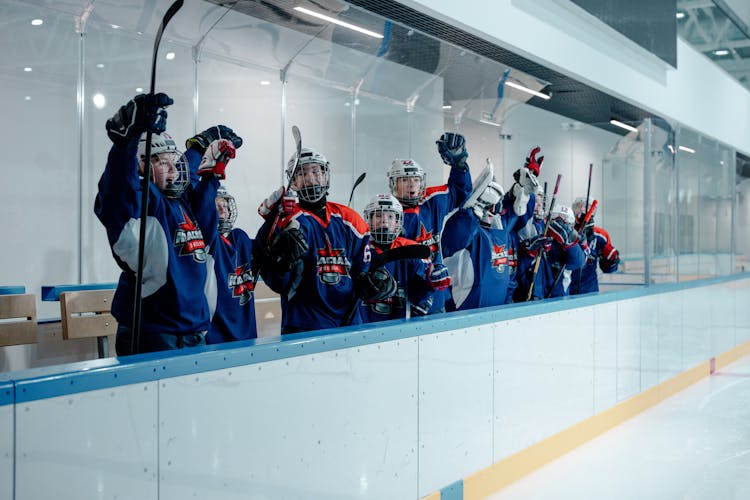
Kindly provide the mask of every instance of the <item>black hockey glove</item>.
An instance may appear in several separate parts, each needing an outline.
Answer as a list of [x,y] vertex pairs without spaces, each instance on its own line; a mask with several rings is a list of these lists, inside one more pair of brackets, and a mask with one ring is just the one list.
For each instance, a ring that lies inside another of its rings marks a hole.
[[289,271],[291,267],[297,263],[307,253],[309,246],[302,233],[298,227],[288,227],[276,235],[268,248],[268,258],[275,271],[282,273]]
[[444,163],[462,170],[467,170],[468,166],[466,162],[468,155],[465,144],[465,139],[463,135],[449,132],[445,132],[436,143],[438,147],[438,151]]
[[579,242],[579,236],[573,227],[562,220],[558,218],[551,221],[549,225],[549,232],[552,238],[567,250]]
[[550,237],[540,236],[535,236],[522,241],[522,246],[526,253],[535,258],[539,251],[548,252],[551,247],[551,243],[552,239]]
[[207,147],[213,142],[220,139],[226,139],[231,141],[236,149],[241,147],[243,143],[242,138],[235,134],[232,129],[224,125],[217,125],[207,129],[191,138],[187,139],[186,144],[186,149],[194,148],[202,155],[204,154]]
[[385,300],[394,295],[397,290],[397,284],[395,280],[385,267],[381,267],[372,271],[360,273],[354,280],[355,293],[364,301]]
[[133,138],[140,137],[142,133],[150,130],[158,135],[165,131],[166,127],[167,112],[164,108],[174,103],[170,97],[163,93],[154,94],[139,94],[122,106],[118,110],[112,118],[108,119],[105,126],[109,137],[115,144],[123,145]]

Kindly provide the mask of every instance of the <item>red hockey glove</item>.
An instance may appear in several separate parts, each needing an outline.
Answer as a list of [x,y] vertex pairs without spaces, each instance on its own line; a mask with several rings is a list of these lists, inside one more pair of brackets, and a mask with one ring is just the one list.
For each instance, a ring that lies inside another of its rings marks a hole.
[[235,158],[236,152],[233,143],[226,139],[222,139],[211,142],[206,149],[197,173],[201,176],[214,176],[219,179],[225,179],[225,168],[230,159]]
[[600,267],[602,271],[606,273],[610,273],[616,271],[620,262],[619,251],[608,242],[602,249],[600,256]]
[[538,177],[540,173],[540,169],[545,156],[542,156],[537,159],[536,156],[541,150],[540,146],[535,146],[531,151],[525,161],[524,167],[528,169],[533,174]]

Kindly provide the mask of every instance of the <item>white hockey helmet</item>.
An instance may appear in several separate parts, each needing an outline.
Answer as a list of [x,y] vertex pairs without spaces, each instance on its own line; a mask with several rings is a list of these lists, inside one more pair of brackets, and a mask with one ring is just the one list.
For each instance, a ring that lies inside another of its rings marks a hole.
[[[408,206],[413,206],[418,204],[424,196],[426,187],[426,176],[425,172],[419,164],[412,159],[394,159],[388,171],[389,187],[392,194],[402,203]],[[401,192],[399,196],[398,184],[398,180],[402,178],[408,178],[415,177],[420,179],[420,185],[418,190],[414,192],[408,193]]]
[[[380,245],[390,245],[401,232],[403,221],[403,209],[401,204],[395,196],[386,193],[376,195],[369,201],[364,210],[364,218],[370,228],[370,234],[373,241]],[[377,216],[378,224],[374,224]]]
[[287,180],[292,180],[293,176],[299,175],[298,169],[302,169],[303,174],[305,170],[305,166],[316,165],[320,167],[322,176],[317,183],[308,183],[308,180],[302,175],[303,186],[296,186],[292,181],[292,187],[297,193],[300,199],[304,201],[313,203],[321,199],[326,196],[330,187],[330,172],[329,163],[325,156],[316,150],[309,148],[302,148],[298,162],[296,153],[292,155],[287,164],[286,172]]
[[[585,216],[587,209],[591,207],[595,200],[594,198],[589,196],[587,204],[587,197],[580,197],[576,198],[572,205],[572,209],[577,220]],[[597,209],[595,209],[592,215],[590,220],[593,220]]]
[[218,230],[220,234],[225,234],[231,232],[238,216],[238,212],[235,198],[230,194],[223,185],[218,188],[215,200],[218,212],[219,212],[218,225]]
[[566,205],[560,204],[555,204],[552,211],[551,210],[550,219],[553,220],[560,218],[566,223],[571,225],[575,223],[575,218],[572,209]]
[[[151,176],[153,181],[164,195],[171,198],[177,198],[184,192],[190,182],[190,174],[188,162],[177,146],[172,136],[164,132],[160,134],[152,134],[150,151],[152,162]],[[137,151],[140,170],[144,169],[146,158],[147,133],[143,133],[139,141]],[[158,164],[154,165],[153,162],[158,160]]]
[[493,164],[488,160],[487,165],[477,177],[473,184],[473,189],[463,206],[465,208],[471,208],[477,217],[483,222],[489,224],[495,212],[496,205],[502,201],[504,195],[504,191],[501,185],[494,180]]

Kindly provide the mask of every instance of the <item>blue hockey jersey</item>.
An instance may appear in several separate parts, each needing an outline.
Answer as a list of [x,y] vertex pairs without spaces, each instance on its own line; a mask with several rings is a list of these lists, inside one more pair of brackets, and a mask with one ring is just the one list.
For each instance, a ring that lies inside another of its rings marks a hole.
[[572,273],[570,289],[570,294],[575,295],[599,291],[597,271],[597,266],[605,273],[611,273],[617,271],[619,262],[618,252],[612,244],[608,232],[602,228],[594,226],[591,236],[586,243],[585,255],[586,253],[586,261],[583,267]]

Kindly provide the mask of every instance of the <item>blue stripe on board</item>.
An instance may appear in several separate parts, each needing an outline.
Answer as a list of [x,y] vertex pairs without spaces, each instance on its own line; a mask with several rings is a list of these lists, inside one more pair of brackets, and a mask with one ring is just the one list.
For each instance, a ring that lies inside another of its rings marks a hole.
[[463,487],[463,480],[461,479],[445,487],[440,490],[440,500],[464,500]]
[[41,301],[59,301],[60,294],[64,292],[80,291],[110,289],[114,289],[117,287],[117,283],[91,283],[87,284],[55,285],[41,287]]
[[514,304],[483,309],[376,323],[302,333],[187,349],[81,362],[0,374],[0,382],[16,383],[15,402],[25,402],[82,392],[150,381],[171,377],[218,370],[305,355],[409,338],[532,316],[652,295],[714,285],[747,279],[749,274],[731,276],[684,283],[658,285],[601,294],[594,293],[580,296],[546,300],[532,303]]
[[0,382],[0,406],[12,404],[14,403],[14,384],[11,382]]
[[25,294],[26,290],[25,286],[0,286],[0,295],[8,295]]

